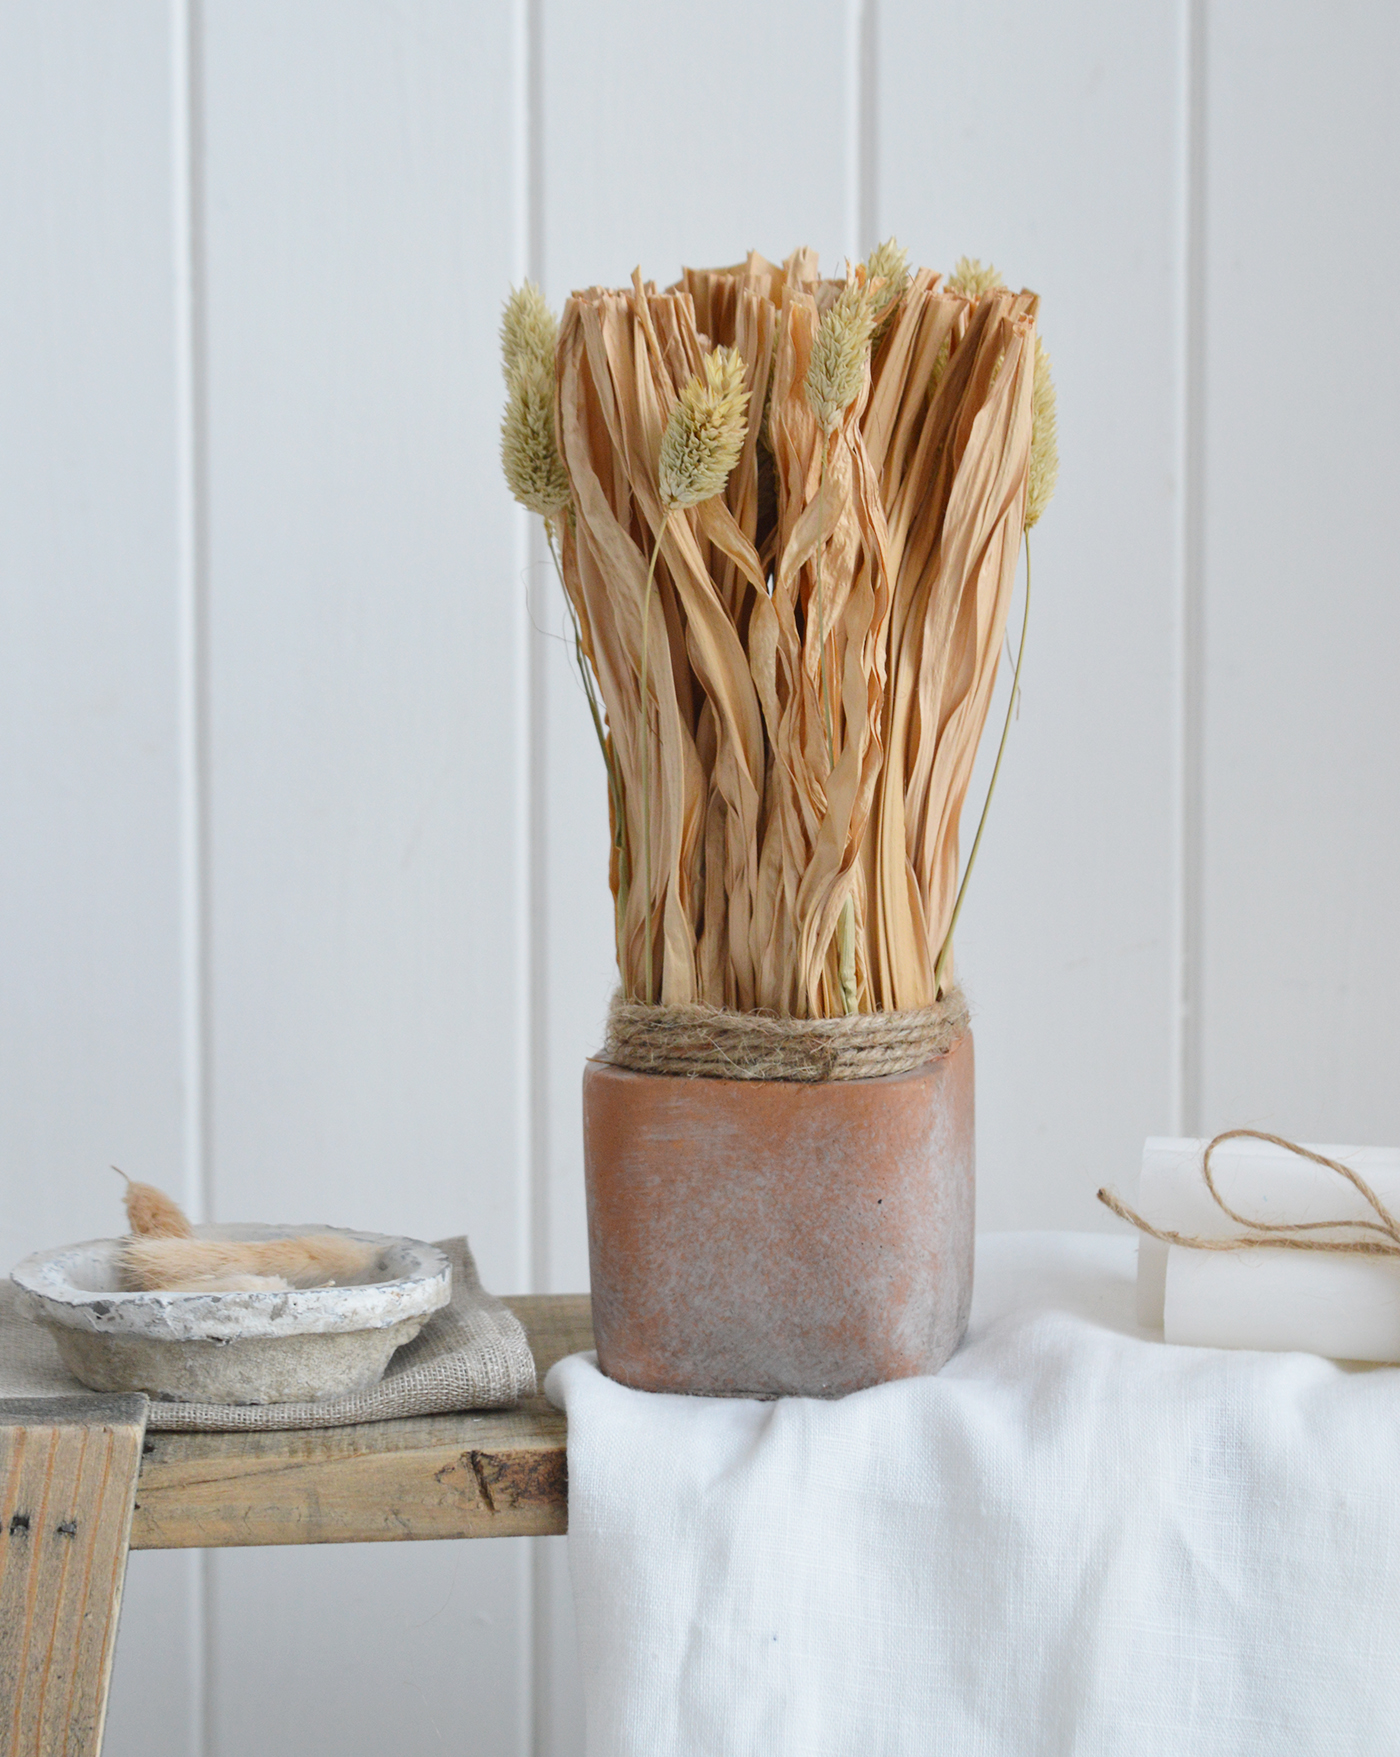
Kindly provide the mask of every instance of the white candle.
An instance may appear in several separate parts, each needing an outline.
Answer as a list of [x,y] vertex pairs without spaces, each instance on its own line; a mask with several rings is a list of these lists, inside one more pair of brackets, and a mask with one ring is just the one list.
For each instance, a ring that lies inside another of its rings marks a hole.
[[1271,1249],[1213,1252],[1171,1246],[1165,1274],[1165,1340],[1172,1343],[1279,1351],[1302,1351],[1342,1359],[1375,1362],[1400,1362],[1400,1260]]
[[[1400,1360],[1400,1261],[1290,1250],[1192,1251],[1143,1236],[1139,1239],[1138,1318],[1145,1328],[1162,1328],[1168,1341],[1221,1346],[1293,1349],[1358,1360]],[[1348,1180],[1275,1144],[1245,1137],[1223,1142],[1211,1156],[1212,1173],[1222,1197],[1238,1212],[1252,1219],[1283,1223],[1376,1219],[1364,1197]],[[1206,1140],[1150,1138],[1145,1143],[1136,1210],[1155,1226],[1193,1236],[1228,1239],[1242,1230],[1214,1201],[1201,1173]],[[1311,1149],[1348,1165],[1364,1178],[1391,1213],[1400,1218],[1400,1149],[1322,1145]],[[1308,1235],[1318,1239],[1358,1237],[1356,1233],[1324,1232]]]
[[1145,1234],[1138,1234],[1137,1292],[1137,1319],[1142,1328],[1163,1330],[1164,1324],[1165,1285],[1169,1248],[1164,1242]]

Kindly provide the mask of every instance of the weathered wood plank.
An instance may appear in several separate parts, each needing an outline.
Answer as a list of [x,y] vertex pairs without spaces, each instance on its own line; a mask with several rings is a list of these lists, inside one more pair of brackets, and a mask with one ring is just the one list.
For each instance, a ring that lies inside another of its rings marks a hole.
[[[219,1547],[555,1534],[566,1529],[565,1418],[540,1395],[512,1410],[408,1419],[334,1429],[242,1434],[152,1434],[147,1440],[131,1537],[133,1548]],[[593,1344],[588,1296],[519,1297],[509,1302],[527,1329],[541,1378],[557,1358]]]
[[589,1350],[594,1347],[590,1296],[586,1294],[506,1296],[504,1302],[515,1314],[524,1328],[534,1357],[541,1386],[548,1371],[557,1361],[573,1353]]
[[536,1399],[509,1414],[449,1416],[284,1434],[153,1435],[144,1465],[131,1538],[135,1548],[216,1547],[451,1538],[552,1533],[566,1528],[563,1418]]
[[100,1750],[147,1406],[143,1396],[0,1401],[0,1757],[95,1757]]

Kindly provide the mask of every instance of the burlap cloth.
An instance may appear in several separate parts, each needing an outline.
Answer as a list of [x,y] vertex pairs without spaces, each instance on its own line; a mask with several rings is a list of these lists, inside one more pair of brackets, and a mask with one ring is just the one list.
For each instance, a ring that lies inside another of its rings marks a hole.
[[[218,1405],[151,1400],[147,1422],[149,1431],[224,1431],[318,1428],[474,1409],[507,1408],[537,1389],[533,1357],[523,1327],[502,1301],[483,1290],[465,1237],[436,1241],[452,1263],[452,1297],[449,1305],[434,1313],[418,1336],[395,1353],[380,1384],[367,1390],[320,1401],[263,1405]],[[86,1395],[86,1389],[67,1372],[48,1331],[20,1314],[16,1286],[6,1277],[0,1284],[0,1398]]]

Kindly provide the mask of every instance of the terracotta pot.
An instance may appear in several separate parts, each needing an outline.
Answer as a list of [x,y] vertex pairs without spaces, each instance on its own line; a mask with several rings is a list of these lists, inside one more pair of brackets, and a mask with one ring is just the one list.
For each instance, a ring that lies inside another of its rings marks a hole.
[[870,1080],[803,1083],[698,1079],[638,1073],[591,1061],[584,1074],[584,1136],[595,1339],[602,1371],[624,1383],[648,1390],[720,1395],[837,1395],[887,1380],[938,1371],[965,1333],[972,1288],[974,1217],[973,1043],[969,1033],[950,1053],[912,1072]]

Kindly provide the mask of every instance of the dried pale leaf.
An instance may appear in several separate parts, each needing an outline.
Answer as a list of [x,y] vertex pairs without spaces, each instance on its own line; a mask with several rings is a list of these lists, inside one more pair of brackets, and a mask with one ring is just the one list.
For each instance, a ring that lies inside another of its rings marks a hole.
[[[779,268],[754,254],[732,269],[690,270],[664,295],[635,275],[630,290],[577,294],[566,309],[558,353],[558,435],[574,511],[562,535],[564,576],[607,717],[619,966],[626,992],[639,998],[647,961],[657,967],[655,998],[821,1016],[846,1009],[927,1005],[958,864],[958,819],[995,672],[1027,494],[1032,418],[1034,295],[1005,292],[995,271],[964,263],[954,286],[924,268],[908,277],[893,240],[844,282],[822,282],[813,253],[797,252]],[[710,358],[733,348],[756,406],[731,469],[704,480],[675,441],[661,470],[662,443],[682,398],[724,395]],[[639,687],[643,608],[651,604],[646,696]],[[651,861],[640,861],[642,823],[650,824]],[[680,503],[701,486],[711,491],[688,510]],[[653,590],[642,591],[655,550]]]

